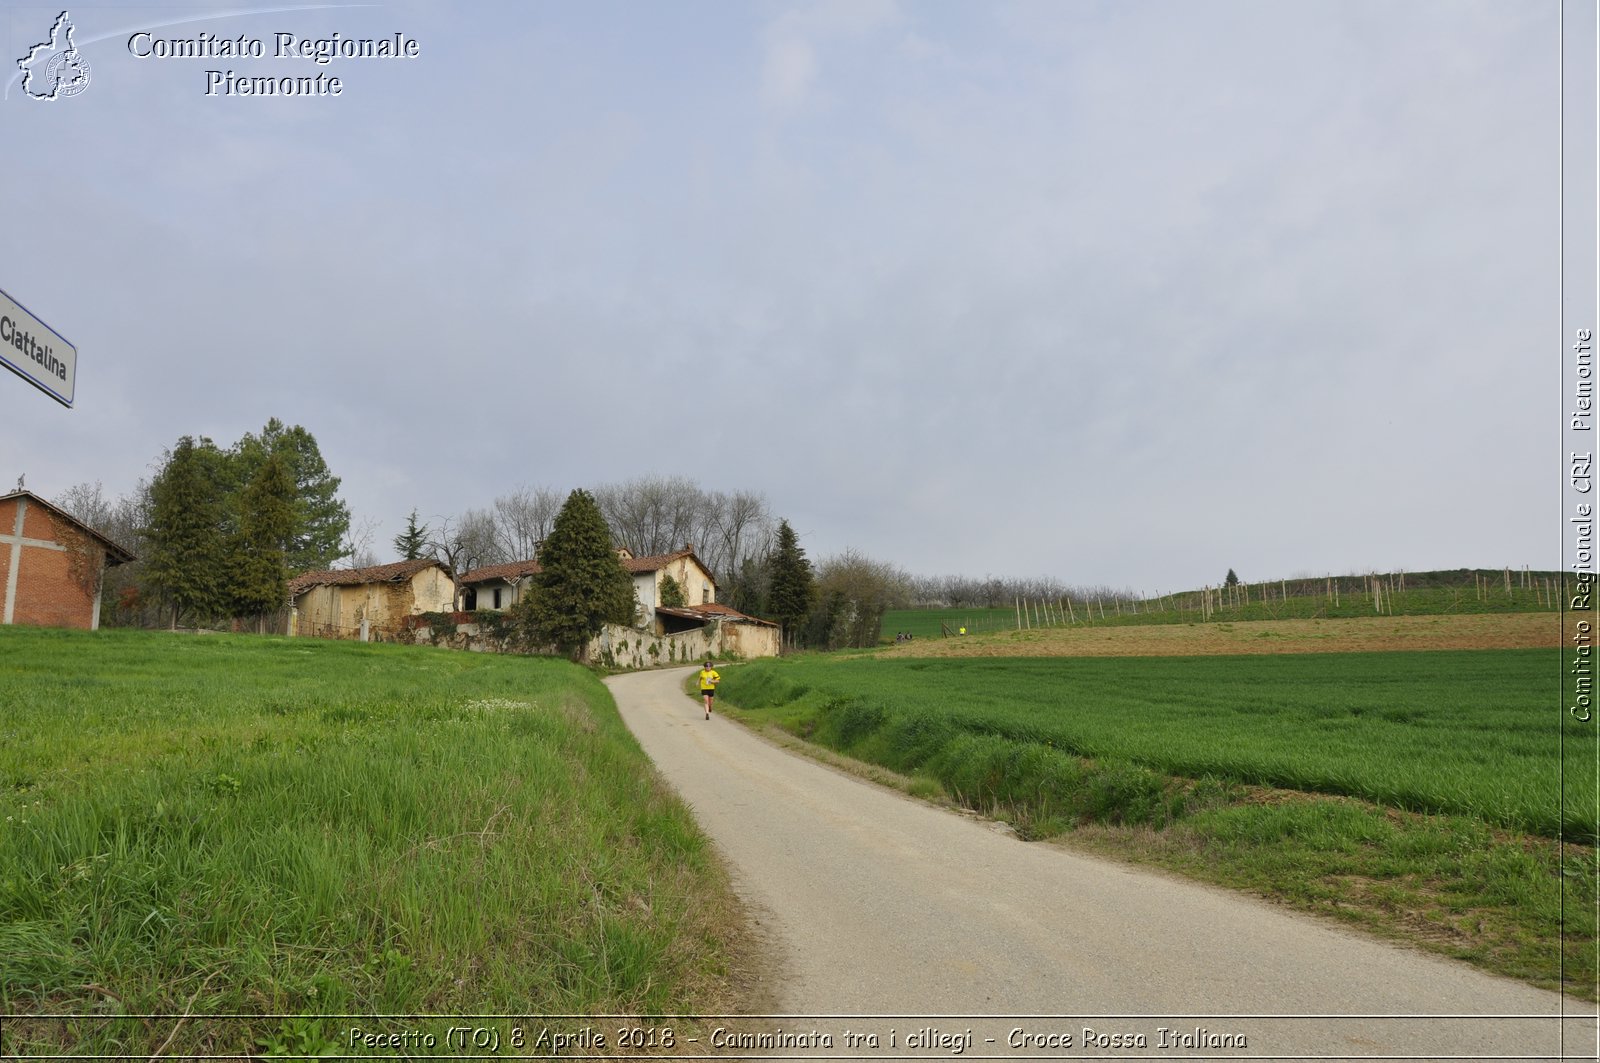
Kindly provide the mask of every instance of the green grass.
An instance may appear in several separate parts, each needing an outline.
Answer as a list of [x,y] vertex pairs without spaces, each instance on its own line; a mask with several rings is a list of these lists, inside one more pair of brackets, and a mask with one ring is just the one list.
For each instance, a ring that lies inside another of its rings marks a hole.
[[[725,885],[688,811],[664,790],[593,674],[560,661],[324,641],[112,631],[86,633],[0,627],[0,1009],[8,1014],[3,1052],[155,1051],[168,1033],[119,1014],[661,1013],[702,1011],[721,980]],[[260,1045],[328,1046],[335,1023],[194,1019],[168,1050],[248,1051]],[[47,1012],[94,1015],[85,1019],[27,1019]]]
[[[1558,705],[1557,650],[1524,650],[1188,658],[842,659],[811,655],[726,669],[718,698],[738,718],[769,725],[898,774],[909,792],[939,795],[1012,822],[1026,838],[1063,834],[1123,858],[1144,860],[1365,926],[1539,984],[1595,998],[1595,734]],[[1569,767],[1563,795],[1558,769],[1564,728]]]
[[[1554,612],[1561,603],[1560,589],[1552,585],[1553,605],[1541,577],[1538,589],[1517,586],[1518,574],[1512,573],[1513,591],[1506,593],[1499,573],[1484,573],[1490,584],[1480,592],[1468,574],[1462,583],[1456,573],[1426,573],[1407,575],[1408,590],[1384,598],[1382,615],[1437,615]],[[1326,596],[1322,580],[1288,581],[1286,599],[1282,583],[1267,583],[1233,599],[1224,598],[1210,611],[1209,620],[1223,622],[1372,617],[1376,615],[1371,593],[1361,591],[1359,579],[1343,577],[1337,603]],[[1201,592],[1191,591],[1140,602],[1073,602],[1070,614],[1063,602],[1051,601],[1050,623],[1029,608],[1020,627],[1058,626],[1130,626],[1195,623],[1203,618]],[[1017,630],[1020,622],[1016,605],[892,610],[884,615],[881,640],[891,642],[897,632],[909,632],[917,638],[939,638],[945,625],[952,631],[965,624],[970,634]],[[1428,577],[1457,577],[1457,582],[1441,583]],[[1054,611],[1063,614],[1057,622]]]
[[[1126,763],[1130,769],[1359,797],[1401,809],[1471,815],[1491,825],[1556,836],[1563,826],[1556,765],[1562,728],[1581,741],[1593,730],[1554,709],[1557,650],[1272,655],[1247,657],[826,660],[816,657],[757,663],[730,674],[725,696],[751,707],[787,705],[782,713],[832,747],[901,771],[946,773],[946,784],[977,801],[1010,801],[1014,791],[1027,790],[1047,813],[1055,797],[1034,778],[1035,766],[1008,763],[979,770],[973,765],[1011,756],[1088,758]],[[1569,837],[1592,842],[1597,829],[1593,775],[1570,778],[1565,825]],[[1062,794],[1076,794],[1079,784],[1063,766]]]

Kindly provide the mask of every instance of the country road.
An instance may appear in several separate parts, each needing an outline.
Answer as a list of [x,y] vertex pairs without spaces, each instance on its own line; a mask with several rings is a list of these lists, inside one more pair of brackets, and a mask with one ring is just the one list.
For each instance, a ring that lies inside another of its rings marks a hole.
[[[1136,1035],[1156,1054],[1254,1057],[1595,1058],[1594,1005],[1553,994],[1366,937],[1232,893],[1014,838],[992,824],[932,807],[782,750],[726,718],[707,719],[681,689],[686,669],[618,675],[607,680],[626,723],[723,853],[738,889],[768,930],[779,976],[776,1011],[789,1016],[933,1016],[896,1033],[931,1027],[938,1055],[1125,1056]],[[857,1021],[854,1028],[885,1035],[890,1023]]]

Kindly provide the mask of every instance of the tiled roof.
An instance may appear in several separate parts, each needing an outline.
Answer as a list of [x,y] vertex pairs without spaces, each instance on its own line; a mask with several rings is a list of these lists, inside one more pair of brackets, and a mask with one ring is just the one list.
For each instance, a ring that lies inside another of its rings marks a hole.
[[[464,574],[459,581],[463,584],[474,584],[492,581],[496,579],[515,580],[539,573],[542,569],[537,561],[525,560],[503,564],[479,567]],[[690,557],[706,572],[712,584],[716,584],[707,567],[695,554],[692,549],[683,549],[669,553],[644,557],[618,556],[626,572],[636,575],[645,574],[661,570],[671,562]],[[619,547],[619,556],[627,552]]]
[[445,565],[435,559],[419,559],[363,568],[332,570],[308,571],[293,578],[288,585],[291,595],[298,595],[314,587],[328,585],[350,586],[404,580],[430,567],[436,567],[448,571]]
[[685,558],[692,558],[707,575],[714,587],[716,582],[709,569],[698,557],[692,549],[687,548],[666,554],[624,559],[622,563],[627,571],[634,574],[641,574],[658,571],[674,561]]
[[513,581],[537,574],[541,571],[541,565],[532,560],[514,562],[480,567],[463,574],[460,581],[463,585],[487,582],[498,579]]
[[773,622],[750,616],[721,603],[707,603],[702,605],[679,607],[657,607],[657,612],[686,618],[703,620],[720,619],[776,626]]

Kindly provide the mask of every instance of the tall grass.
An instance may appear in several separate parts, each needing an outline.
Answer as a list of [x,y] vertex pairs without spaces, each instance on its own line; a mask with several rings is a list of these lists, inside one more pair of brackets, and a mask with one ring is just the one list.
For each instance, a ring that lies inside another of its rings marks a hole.
[[[661,787],[602,686],[589,672],[562,662],[355,643],[111,631],[88,634],[0,627],[0,1007],[9,1014],[654,1013],[701,1010],[722,960],[716,918],[726,892],[688,811]],[[152,1052],[155,1033],[136,1020],[9,1020],[5,1052],[61,1046]],[[215,1051],[249,1050],[279,1034],[272,1021],[196,1021],[183,1036]]]

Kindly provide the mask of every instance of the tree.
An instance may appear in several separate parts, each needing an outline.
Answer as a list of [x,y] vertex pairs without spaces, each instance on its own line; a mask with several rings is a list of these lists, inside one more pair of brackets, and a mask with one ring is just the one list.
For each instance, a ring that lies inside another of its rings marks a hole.
[[667,607],[673,607],[680,608],[685,606],[686,602],[683,589],[679,583],[671,574],[664,574],[660,583],[660,605]]
[[132,562],[105,568],[102,577],[102,626],[154,624],[159,622],[159,603],[140,595],[145,561],[144,533],[148,525],[150,481],[140,479],[132,492],[113,501],[107,500],[101,483],[75,485],[53,501],[64,510],[113,541],[137,554]]
[[815,582],[810,563],[798,542],[798,537],[785,519],[779,522],[775,543],[768,561],[768,584],[767,605],[770,616],[782,626],[784,640],[792,646],[803,622],[810,612],[816,596]]
[[225,612],[229,584],[226,497],[226,457],[209,438],[184,436],[168,455],[162,469],[151,483],[149,524],[145,532],[145,584],[152,594],[172,609],[171,621],[174,628],[182,614],[191,612],[199,619],[210,619]]
[[698,556],[721,586],[730,586],[738,577],[746,560],[763,558],[770,548],[774,528],[764,497],[753,492],[708,492],[685,477],[644,477],[620,484],[600,486],[594,493],[615,541],[639,556],[666,554],[692,543]]
[[286,563],[292,573],[329,568],[344,553],[350,522],[348,507],[336,496],[341,480],[331,474],[311,433],[299,425],[285,427],[277,418],[271,418],[259,436],[246,433],[233,450],[238,462],[232,485],[239,486],[246,484],[269,454],[278,454],[285,462],[296,489],[295,524],[285,544]]
[[418,524],[418,512],[414,507],[409,516],[406,530],[394,539],[395,550],[403,560],[416,560],[425,556],[429,545],[429,526]]
[[561,495],[555,490],[545,487],[533,489],[519,487],[510,494],[498,497],[492,502],[497,545],[507,561],[535,560],[538,545],[549,535],[553,521],[563,502]]
[[456,586],[454,607],[459,610],[461,598],[466,589],[462,584],[461,576],[478,567],[503,561],[496,543],[493,517],[485,510],[468,510],[456,519],[440,518],[438,531],[429,544],[427,555],[437,558],[446,565]]
[[235,617],[255,616],[264,620],[265,615],[283,608],[286,604],[288,575],[285,545],[291,538],[296,518],[295,505],[296,487],[282,454],[271,453],[246,484],[239,499],[238,532],[229,552],[229,570],[231,577],[231,612]]
[[1239,579],[1234,570],[1229,567],[1225,580],[1225,586],[1230,587],[1234,587],[1239,583]]
[[852,551],[847,551],[822,563],[816,579],[820,607],[813,615],[810,635],[813,643],[828,649],[848,647],[861,648],[875,646],[879,641],[884,612],[904,602],[909,594],[909,578],[891,564],[874,561]]
[[614,550],[607,524],[594,497],[582,489],[571,492],[556,519],[539,556],[541,571],[533,577],[532,593],[520,603],[520,617],[534,643],[554,645],[577,661],[587,643],[597,635],[606,623],[631,624],[637,607],[632,580]]
[[734,609],[752,616],[768,616],[769,558],[764,554],[761,558],[747,557],[741,564],[736,575],[728,583],[727,603]]

